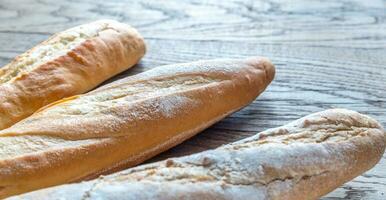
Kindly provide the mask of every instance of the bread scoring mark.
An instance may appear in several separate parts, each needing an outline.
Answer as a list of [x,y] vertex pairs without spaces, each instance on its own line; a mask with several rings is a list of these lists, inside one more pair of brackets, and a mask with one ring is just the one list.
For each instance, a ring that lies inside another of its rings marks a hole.
[[58,57],[65,55],[69,50],[73,49],[81,44],[87,40],[98,36],[100,32],[104,31],[108,29],[114,29],[111,27],[109,27],[109,21],[100,21],[95,23],[94,22],[95,26],[90,26],[90,24],[87,24],[75,27],[54,35],[47,40],[43,42],[39,45],[16,57],[12,62],[1,68],[0,73],[0,84],[5,83],[17,77],[26,72],[30,72],[31,71],[38,66]]
[[[209,183],[214,186],[251,186],[255,188],[264,187],[291,186],[310,179],[333,175],[339,172],[353,162],[350,157],[341,156],[341,149],[334,151],[323,145],[307,145],[307,143],[291,148],[282,144],[276,146],[260,146],[250,145],[235,151],[230,147],[239,145],[240,141],[226,146],[192,155],[178,158],[172,158],[164,161],[132,168],[112,175],[103,177],[87,183],[87,191],[82,193],[86,199],[103,191],[106,186],[117,191],[121,189],[143,188],[156,186],[162,188],[166,182],[166,188],[175,184],[188,186],[197,183]],[[349,123],[341,123],[336,120],[332,123],[323,124],[320,116],[315,120],[308,116],[309,124],[319,124],[320,130],[332,132],[343,131],[342,134],[353,129],[367,129],[366,134],[373,134],[384,133],[375,121],[354,113],[354,118],[350,118],[352,113],[346,117],[341,115],[336,117],[343,120],[352,119]],[[265,132],[240,142],[252,144],[255,140],[295,135],[294,140],[304,137],[296,134],[305,131],[319,131],[312,125],[303,126],[301,120],[285,126]],[[354,153],[358,148],[349,148],[343,150],[348,154]],[[77,184],[67,186],[70,191],[80,186]],[[348,142],[342,146],[350,147],[353,143]],[[341,124],[351,125],[343,130]],[[276,195],[276,193],[270,193],[267,195]],[[54,191],[60,190],[58,186]],[[316,152],[318,156],[313,156]]]
[[238,149],[274,143],[286,144],[301,143],[313,143],[336,142],[342,142],[354,137],[365,137],[371,132],[382,132],[382,128],[380,124],[367,116],[360,114],[356,112],[343,109],[333,109],[322,112],[315,113],[290,123],[284,126],[268,130],[260,133],[254,136],[238,142],[232,145],[226,145],[224,148]]
[[345,130],[328,130],[322,129],[315,131],[306,130],[295,133],[291,133],[287,135],[282,135],[264,136],[264,132],[262,133],[263,137],[256,137],[254,141],[250,141],[246,143],[240,143],[236,145],[228,146],[223,147],[225,148],[231,148],[236,150],[244,148],[254,147],[266,144],[277,143],[289,145],[295,143],[315,143],[334,142],[338,143],[339,142],[345,141],[351,138],[356,137],[361,137],[366,136],[369,129],[373,129],[375,128],[359,127],[352,127],[351,129]]
[[[166,77],[142,81],[120,85],[120,87],[113,87],[106,90],[101,90],[92,94],[71,97],[53,104],[56,106],[48,106],[29,118],[20,123],[28,123],[48,117],[55,119],[56,115],[65,118],[69,118],[75,115],[101,115],[110,114],[109,109],[120,106],[134,103],[146,99],[164,96],[163,99],[154,105],[154,109],[156,109],[166,117],[172,116],[175,110],[180,109],[187,102],[192,105],[191,100],[185,97],[176,95],[167,95],[169,94],[196,89],[222,80],[200,75],[184,75],[180,76]],[[67,148],[95,143],[96,140],[100,141],[101,138],[95,139],[69,140],[58,137],[46,135],[14,135],[8,134],[0,134],[0,160],[26,155],[57,148]]]
[[[155,98],[171,94],[199,88],[214,83],[222,81],[222,79],[214,78],[202,75],[182,75],[178,76],[172,76],[129,83],[120,85],[119,87],[112,87],[105,90],[101,90],[88,95],[79,96],[78,98],[65,102],[53,107],[48,108],[37,114],[37,116],[54,116],[89,115],[103,114],[105,112],[109,113],[109,110],[115,107],[127,105],[136,102],[152,98]],[[163,101],[159,102],[159,108],[165,116],[171,115],[174,107],[178,106],[181,101],[185,101],[188,99],[177,96],[172,98],[167,98]]]
[[[96,179],[91,182],[93,182],[92,186],[83,192],[82,200],[91,199],[98,197],[99,192],[103,193],[103,189],[107,186],[109,187],[109,190],[114,190],[119,193],[123,189],[131,189],[131,183],[134,188],[140,185],[145,186],[141,188],[145,189],[148,185],[151,189],[155,184],[158,187],[162,188],[164,183],[165,184],[169,185],[173,183],[184,185],[195,184],[196,182],[203,183],[213,183],[213,186],[220,185],[224,191],[227,187],[234,186],[241,186],[264,187],[270,187],[271,184],[277,184],[291,182],[291,184],[297,184],[302,181],[321,176],[327,175],[330,171],[322,171],[322,172],[303,175],[304,176],[294,177],[290,176],[282,178],[275,178],[267,182],[260,182],[259,180],[255,180],[252,182],[242,183],[235,183],[229,182],[219,179],[208,179],[205,177],[195,177],[195,181],[189,180],[190,177],[185,178],[183,183],[180,179],[165,180],[162,176],[155,180],[146,180],[146,178],[138,181],[122,180],[121,184],[117,184],[117,180],[113,180],[109,177]],[[159,197],[158,191],[155,191],[155,196]],[[77,187],[77,183],[69,186],[73,187]],[[163,194],[167,193],[171,192],[167,190]]]
[[[231,185],[261,185],[266,186],[272,183],[291,181],[291,184],[295,184],[300,181],[309,179],[316,176],[323,176],[336,169],[327,163],[325,167],[315,168],[311,171],[296,170],[285,173],[278,173],[277,169],[282,169],[283,165],[267,164],[260,161],[259,157],[275,158],[276,156],[280,157],[280,152],[272,152],[270,147],[265,149],[262,145],[268,143],[280,143],[280,147],[282,151],[287,151],[286,145],[297,143],[305,144],[310,143],[319,143],[331,141],[335,143],[347,140],[354,137],[360,137],[372,134],[384,133],[378,122],[368,117],[355,112],[349,112],[345,110],[330,110],[316,115],[311,115],[284,126],[266,131],[241,141],[212,150],[189,156],[179,158],[169,159],[165,161],[151,164],[130,169],[123,172],[96,180],[102,188],[103,184],[120,183],[142,183],[147,184],[152,183],[161,184],[164,182],[176,182],[179,184],[186,184],[198,182],[214,182]],[[310,160],[304,163],[320,162],[320,159]],[[254,160],[250,156],[258,156]],[[260,154],[255,151],[260,148]],[[322,154],[319,148],[315,149]],[[284,156],[283,159],[292,159]],[[300,147],[299,151],[303,151]]]
[[[277,176],[266,180],[254,177],[251,177],[250,173],[254,173],[242,168],[246,164],[242,162],[235,165],[235,162],[227,160],[223,160],[219,162],[212,160],[211,162],[207,162],[210,158],[203,156],[205,154],[198,154],[199,160],[206,162],[204,163],[187,162],[187,160],[195,160],[196,157],[189,156],[187,159],[169,159],[165,161],[131,169],[113,175],[101,177],[93,181],[93,185],[97,185],[102,188],[104,184],[111,185],[118,182],[125,183],[142,183],[147,184],[152,183],[175,182],[182,184],[209,182],[218,182],[227,185],[255,185],[266,186],[275,182],[280,182],[291,181],[295,184],[300,181],[308,179],[315,176],[320,176],[329,173],[329,170],[317,170],[312,173],[303,173],[296,175],[292,175],[288,174],[284,177]],[[264,169],[264,165],[260,165],[260,169]],[[216,150],[215,150],[210,153],[216,153]],[[254,164],[259,165],[259,162]],[[92,188],[95,190],[96,186]]]
[[[60,148],[60,149],[71,148],[75,146],[79,146],[91,144],[95,143],[96,140],[100,141],[105,139],[93,139],[77,140],[71,141],[73,140],[67,140],[56,137],[46,136],[33,136],[26,135],[22,136],[0,137],[1,140],[0,145],[0,160],[14,159],[14,158],[19,156],[23,156],[27,159],[31,155],[43,151],[47,151],[51,149]],[[44,160],[39,160],[39,162],[44,162]],[[44,158],[43,156],[39,158]]]

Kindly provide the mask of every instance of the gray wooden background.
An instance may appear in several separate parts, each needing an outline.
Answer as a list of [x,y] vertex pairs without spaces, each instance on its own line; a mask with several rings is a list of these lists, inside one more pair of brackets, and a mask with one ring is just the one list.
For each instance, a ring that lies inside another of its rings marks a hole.
[[[386,1],[378,0],[317,1],[313,0],[241,0],[219,1],[210,0],[202,1],[195,0],[183,1],[176,0],[164,1],[88,0],[84,1],[70,0],[61,1],[47,0],[0,0],[0,66],[6,64],[14,57],[47,38],[54,33],[76,25],[103,18],[115,19],[135,26],[146,39],[148,46],[148,53],[137,67],[120,75],[114,79],[143,71],[159,65],[213,58],[235,58],[259,55],[269,57],[277,67],[276,78],[263,95],[247,107],[223,120],[190,140],[153,159],[157,160],[172,156],[178,156],[200,151],[244,138],[265,129],[275,127],[313,112],[329,108],[339,107],[356,110],[374,117],[386,127]],[[376,167],[324,197],[323,199],[386,199],[386,154]]]

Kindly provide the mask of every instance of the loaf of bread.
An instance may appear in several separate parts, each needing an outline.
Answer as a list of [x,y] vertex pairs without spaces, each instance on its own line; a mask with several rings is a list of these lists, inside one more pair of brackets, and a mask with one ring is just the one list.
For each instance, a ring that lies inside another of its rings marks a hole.
[[59,199],[63,200],[100,199],[110,200],[117,199],[137,200],[148,199],[168,200],[187,199],[240,199],[257,200],[270,199],[291,200],[316,199],[329,192],[374,166],[380,159],[384,153],[386,140],[384,130],[375,120],[356,112],[342,109],[332,109],[307,116],[284,126],[268,130],[241,141],[212,150],[196,154],[137,167],[91,181],[54,187],[37,191],[13,198],[27,200],[52,200]]
[[129,77],[107,85],[83,95],[71,97],[54,103],[43,108],[31,116],[0,132],[0,198],[41,188],[90,178],[137,164],[187,139],[233,112],[238,110],[252,102],[267,86],[272,80],[274,76],[274,67],[268,60],[261,58],[251,58],[243,60],[222,60],[200,61],[191,63],[162,66],[134,76]]
[[25,118],[43,106],[63,98],[83,93],[95,87],[102,82],[134,65],[145,54],[145,46],[144,41],[137,31],[133,28],[125,24],[110,20],[102,20],[72,28],[57,34],[33,48],[18,56],[10,63],[0,69],[0,129],[4,129]]

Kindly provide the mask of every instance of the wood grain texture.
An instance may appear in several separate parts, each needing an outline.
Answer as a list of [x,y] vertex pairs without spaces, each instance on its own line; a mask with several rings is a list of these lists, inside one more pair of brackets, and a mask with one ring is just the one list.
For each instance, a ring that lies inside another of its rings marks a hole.
[[[223,120],[192,139],[156,157],[152,161],[174,156],[185,155],[211,148],[247,137],[265,129],[278,126],[313,112],[338,107],[351,109],[370,115],[386,126],[386,2],[381,0],[353,0],[331,1],[313,0],[256,0],[244,1],[240,0],[218,1],[212,0],[200,1],[196,0],[182,1],[175,0],[167,1],[139,1],[120,0],[98,1],[93,0],[77,1],[20,0],[14,1],[0,0],[0,65],[6,64],[15,56],[23,52],[54,33],[76,25],[103,18],[115,19],[135,26],[147,40],[148,52],[142,62],[135,68],[117,76],[113,80],[149,69],[158,65],[212,58],[236,58],[257,55],[270,57],[278,69],[275,80],[265,93],[249,106]],[[324,197],[323,199],[386,199],[386,154],[383,159],[376,167]]]

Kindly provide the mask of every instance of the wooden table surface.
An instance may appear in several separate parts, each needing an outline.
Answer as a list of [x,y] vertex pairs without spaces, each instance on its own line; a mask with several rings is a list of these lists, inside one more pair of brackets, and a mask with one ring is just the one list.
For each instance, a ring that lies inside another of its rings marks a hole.
[[[54,33],[76,25],[103,18],[115,19],[135,26],[145,38],[148,46],[147,54],[138,66],[120,75],[114,79],[143,71],[159,65],[213,58],[235,58],[259,55],[269,57],[276,66],[277,72],[275,80],[261,96],[249,106],[230,116],[188,141],[153,159],[155,160],[197,152],[247,137],[263,130],[281,125],[310,113],[336,107],[352,109],[369,115],[377,119],[386,127],[386,2],[381,0],[314,1],[306,0],[255,0],[245,1],[241,0],[221,1],[207,0],[173,1],[142,1],[108,0],[100,1],[90,0],[84,1],[68,0],[64,1],[32,0],[0,0],[0,66],[6,64],[14,57],[47,38]],[[379,164],[371,170],[329,194],[322,199],[386,199],[386,154]]]

